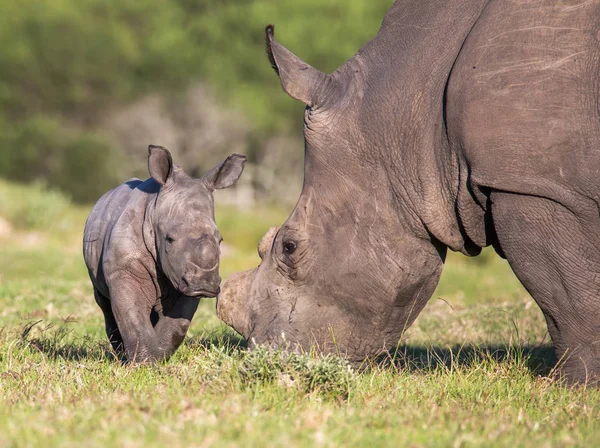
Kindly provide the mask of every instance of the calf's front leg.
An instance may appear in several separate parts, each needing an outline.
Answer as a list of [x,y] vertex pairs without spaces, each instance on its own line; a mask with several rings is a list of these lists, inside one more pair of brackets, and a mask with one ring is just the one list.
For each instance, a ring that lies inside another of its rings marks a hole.
[[158,345],[158,351],[162,359],[169,359],[172,354],[179,348],[187,332],[192,319],[197,309],[200,299],[191,297],[181,296],[168,308],[163,310],[155,327],[154,328]]
[[111,307],[111,301],[106,297],[94,286],[94,295],[97,303],[103,312],[105,321],[105,328],[107,336],[116,354],[120,357],[123,353],[123,341]]
[[138,279],[133,279],[123,274],[122,276],[109,282],[111,307],[127,355],[128,363],[153,363],[164,359],[163,351],[159,347],[159,342],[151,321],[150,317],[155,291],[153,284],[141,285]]

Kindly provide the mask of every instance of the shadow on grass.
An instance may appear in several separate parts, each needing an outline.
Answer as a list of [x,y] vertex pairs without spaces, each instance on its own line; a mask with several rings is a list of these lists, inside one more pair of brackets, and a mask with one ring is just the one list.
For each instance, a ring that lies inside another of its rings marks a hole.
[[[69,361],[95,360],[99,361],[106,360],[117,362],[126,363],[125,359],[120,357],[115,353],[107,340],[100,341],[86,336],[78,335],[65,325],[56,326],[52,324],[41,326],[42,320],[28,323],[23,328],[20,335],[20,345],[41,354],[48,359],[54,360],[61,359]],[[234,333],[230,332],[215,331],[192,338],[186,338],[183,345],[194,351],[211,350],[220,350],[229,356],[233,356],[242,351],[247,349],[247,344],[245,339]]]
[[432,346],[401,346],[396,350],[381,356],[377,358],[377,364],[382,367],[389,366],[416,372],[421,371],[429,371],[441,367],[451,368],[456,367],[474,367],[483,362],[492,361],[499,363],[517,362],[521,361],[534,375],[548,376],[556,366],[557,362],[553,346],[549,344],[543,345],[511,345],[507,344],[489,345],[474,345],[467,344],[444,347]]
[[57,327],[51,324],[39,328],[34,336],[31,331],[43,321],[36,322],[31,322],[24,326],[20,336],[20,341],[21,345],[41,354],[46,358],[52,360],[64,360],[71,361],[94,360],[100,361],[104,360],[119,361],[117,356],[112,349],[107,341],[104,343],[85,336],[76,335],[71,329],[64,325]]
[[194,337],[185,339],[184,345],[188,347],[192,350],[197,350],[198,348],[207,349],[218,349],[231,356],[242,351],[247,350],[248,346],[246,339],[230,331],[214,331],[216,332],[207,333]]
[[[393,352],[378,357],[375,361],[375,365],[379,367],[390,367],[417,372],[428,372],[440,367],[452,368],[461,367],[474,367],[486,361],[493,361],[497,363],[521,363],[534,375],[548,376],[556,366],[557,361],[552,344],[534,345],[489,344],[485,345],[464,344],[444,347],[432,346],[403,345]],[[199,348],[221,350],[228,355],[235,356],[248,349],[247,341],[236,333],[230,332],[219,332],[188,339],[185,343],[193,350]]]
[[[374,361],[377,367],[391,367],[414,372],[427,372],[438,368],[475,367],[479,364],[490,360],[498,363],[521,362],[535,375],[548,376],[558,362],[552,345],[512,345],[508,344],[488,345],[474,345],[466,344],[445,347],[402,345],[392,352],[380,356]],[[44,327],[32,337],[32,331],[41,321],[28,323],[23,329],[20,338],[22,344],[52,360],[62,359],[67,361],[98,360],[120,361],[109,345],[108,341],[98,341],[85,336],[77,336],[66,326],[55,327],[51,325]],[[185,340],[183,346],[193,351],[217,350],[228,356],[239,356],[248,349],[247,341],[237,334],[227,330],[205,333]],[[370,364],[362,367],[374,366]]]

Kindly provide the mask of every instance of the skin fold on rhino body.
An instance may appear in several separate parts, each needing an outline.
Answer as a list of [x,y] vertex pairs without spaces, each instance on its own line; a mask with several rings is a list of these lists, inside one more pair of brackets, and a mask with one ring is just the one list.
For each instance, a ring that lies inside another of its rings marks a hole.
[[233,186],[243,171],[245,156],[234,154],[198,179],[188,177],[179,166],[173,165],[169,151],[162,147],[150,146],[148,164],[151,177],[145,181],[133,179],[108,192],[100,198],[91,211],[85,226],[83,247],[84,257],[94,289],[95,298],[104,315],[107,336],[116,352],[127,356],[128,362],[154,362],[168,359],[180,345],[184,338],[201,297],[215,297],[218,293],[221,280],[219,276],[220,236],[214,218],[213,190]]
[[599,97],[600,1],[502,0],[398,0],[386,14],[379,33],[337,71],[329,75],[317,71],[274,40],[273,26],[267,27],[267,52],[286,93],[305,103],[305,176],[303,189],[294,211],[280,229],[272,228],[259,244],[260,266],[233,276],[224,283],[216,305],[219,316],[253,344],[290,345],[334,351],[358,362],[393,347],[427,302],[437,284],[448,248],[472,256],[491,244],[504,256],[544,313],[566,379],[575,383],[599,378],[600,372],[600,143]]

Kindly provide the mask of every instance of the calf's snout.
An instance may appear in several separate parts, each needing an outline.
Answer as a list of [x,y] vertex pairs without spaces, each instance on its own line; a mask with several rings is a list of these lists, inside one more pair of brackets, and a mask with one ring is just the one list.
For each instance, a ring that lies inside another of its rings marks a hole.
[[217,242],[205,237],[195,240],[191,240],[188,244],[187,255],[181,261],[185,263],[183,273],[176,286],[179,291],[186,295],[196,297],[215,297],[220,291],[221,278],[219,275],[219,261],[220,251]]
[[198,240],[198,242],[193,245],[193,252],[191,257],[194,264],[204,271],[211,271],[218,268],[220,253],[218,242],[210,238],[206,237]]
[[179,281],[178,290],[185,295],[192,296],[215,297],[219,294],[221,279],[218,273],[218,267],[208,272],[204,271],[197,272],[190,271],[186,272]]

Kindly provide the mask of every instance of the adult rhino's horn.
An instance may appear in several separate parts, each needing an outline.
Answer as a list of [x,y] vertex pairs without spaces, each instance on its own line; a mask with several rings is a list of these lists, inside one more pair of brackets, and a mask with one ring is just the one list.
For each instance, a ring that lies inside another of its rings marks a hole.
[[280,79],[284,91],[293,98],[299,100],[312,107],[320,105],[326,94],[326,89],[332,81],[328,75],[319,71],[307,64],[286,48],[274,40],[274,25],[268,25],[265,30],[266,36],[266,50],[270,62]]

